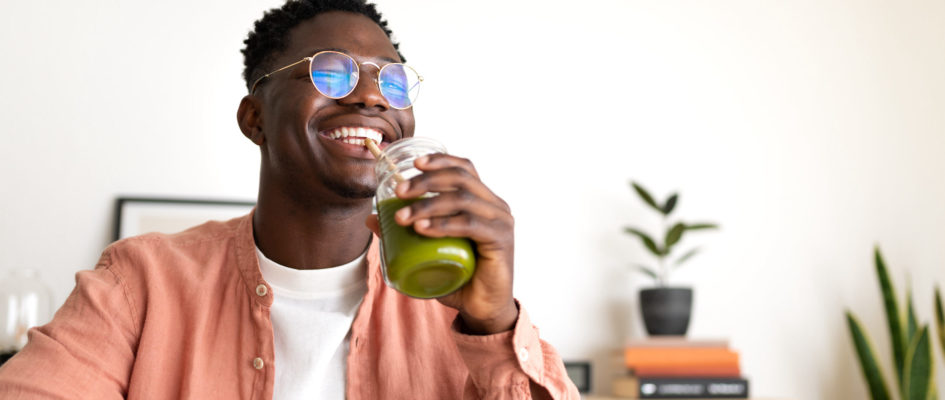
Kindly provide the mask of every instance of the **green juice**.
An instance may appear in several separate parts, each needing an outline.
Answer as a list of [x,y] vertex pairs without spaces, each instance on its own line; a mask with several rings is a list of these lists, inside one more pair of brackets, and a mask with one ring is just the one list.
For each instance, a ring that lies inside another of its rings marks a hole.
[[475,258],[471,240],[464,238],[433,238],[420,235],[411,227],[401,226],[394,221],[395,211],[417,200],[403,200],[396,197],[378,202],[378,210],[382,244],[382,256],[385,263],[384,274],[390,286],[407,295],[419,298],[435,298],[449,294],[463,286],[472,276],[475,269]]

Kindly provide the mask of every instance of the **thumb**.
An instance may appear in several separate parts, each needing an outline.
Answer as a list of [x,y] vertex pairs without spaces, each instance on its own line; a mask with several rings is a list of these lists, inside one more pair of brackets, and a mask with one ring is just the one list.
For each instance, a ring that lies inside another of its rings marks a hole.
[[378,218],[377,214],[371,214],[366,218],[365,223],[366,225],[375,235],[380,236],[380,230]]

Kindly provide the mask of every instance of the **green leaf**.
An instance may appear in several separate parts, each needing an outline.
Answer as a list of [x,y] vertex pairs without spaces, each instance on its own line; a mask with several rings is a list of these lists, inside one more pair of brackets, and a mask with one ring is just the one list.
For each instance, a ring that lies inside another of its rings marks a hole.
[[890,400],[890,395],[883,377],[881,367],[876,358],[871,342],[857,319],[847,310],[846,315],[854,346],[859,357],[861,368],[868,385],[872,400]]
[[658,257],[662,257],[663,253],[654,240],[650,236],[643,232],[637,229],[629,227],[625,227],[625,232],[638,236],[642,241],[648,250]]
[[931,349],[931,342],[928,329],[928,325],[923,325],[911,342],[907,351],[905,361],[903,389],[903,400],[927,400],[933,384],[933,359]]
[[678,259],[676,260],[675,264],[677,267],[698,253],[701,250],[698,248],[694,248],[683,255]]
[[906,348],[908,344],[904,336],[904,332],[894,288],[890,279],[878,245],[875,249],[875,263],[884,301],[888,327],[892,344],[897,378],[901,388],[903,381],[903,371]]
[[907,327],[906,334],[907,342],[911,342],[915,334],[916,334],[917,326],[916,318],[912,298],[911,285],[909,285],[906,292],[907,308]]
[[666,252],[668,253],[671,246],[672,246],[679,242],[686,228],[686,225],[682,223],[677,223],[667,232],[665,238],[665,242]]
[[688,231],[695,230],[716,229],[719,227],[715,224],[707,223],[702,223],[698,224],[686,225],[686,230]]
[[937,328],[938,336],[943,352],[945,352],[945,311],[943,311],[943,303],[940,291],[938,286],[936,286],[935,291],[935,323]]
[[641,198],[646,203],[654,209],[665,215],[665,213],[661,207],[657,203],[651,195],[641,186],[635,182],[631,182],[632,186]]
[[678,201],[678,194],[675,193],[669,197],[666,202],[662,207],[662,212],[663,210],[664,215],[669,215],[674,209]]
[[650,276],[653,279],[658,281],[660,280],[658,274],[652,269],[648,267],[643,265],[638,264],[634,266],[638,269],[638,270],[646,275]]

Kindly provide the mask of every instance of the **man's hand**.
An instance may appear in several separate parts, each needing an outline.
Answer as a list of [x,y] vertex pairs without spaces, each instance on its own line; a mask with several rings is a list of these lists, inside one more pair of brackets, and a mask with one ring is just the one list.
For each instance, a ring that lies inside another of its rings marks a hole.
[[[424,173],[401,183],[394,190],[400,199],[416,198],[428,192],[437,192],[438,196],[419,200],[399,210],[395,215],[395,222],[405,226],[412,226],[418,234],[433,237],[466,237],[474,242],[477,255],[476,269],[472,278],[464,287],[449,295],[438,299],[443,304],[458,310],[464,324],[465,333],[478,334],[493,334],[511,329],[518,317],[518,310],[514,302],[512,291],[513,285],[514,223],[509,206],[482,183],[472,163],[468,160],[444,154],[433,154],[416,160],[414,165]],[[375,233],[379,232],[376,214],[368,218],[367,224]]]

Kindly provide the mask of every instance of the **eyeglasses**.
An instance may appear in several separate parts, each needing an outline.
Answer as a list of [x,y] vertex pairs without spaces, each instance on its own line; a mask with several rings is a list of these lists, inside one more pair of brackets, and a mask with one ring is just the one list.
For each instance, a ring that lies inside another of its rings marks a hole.
[[358,63],[350,56],[341,52],[326,50],[305,58],[264,75],[259,78],[253,83],[250,93],[253,93],[260,82],[271,75],[308,61],[311,80],[317,91],[328,98],[335,99],[344,98],[353,92],[359,82],[361,65],[370,65],[379,69],[377,77],[374,79],[380,91],[391,107],[401,110],[412,107],[419,93],[419,87],[423,79],[414,69],[402,63],[389,63],[381,67],[372,62],[366,62]]

